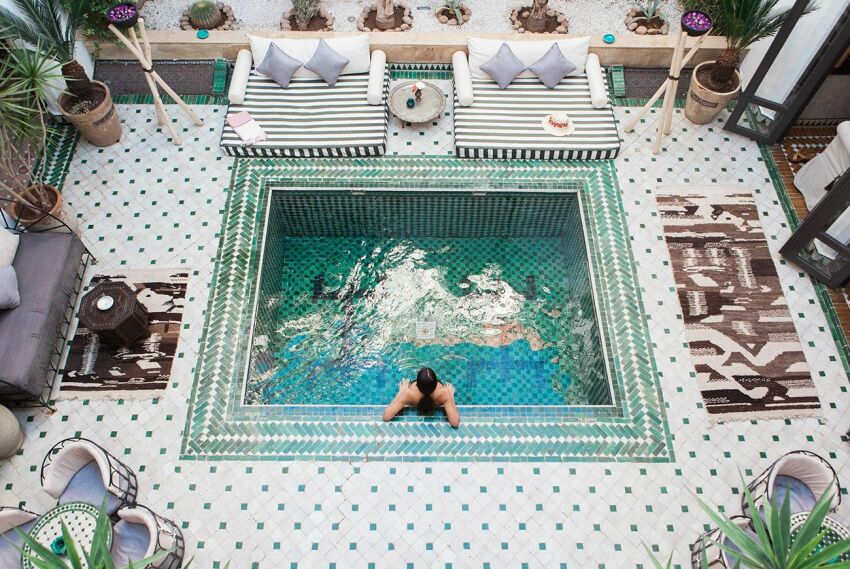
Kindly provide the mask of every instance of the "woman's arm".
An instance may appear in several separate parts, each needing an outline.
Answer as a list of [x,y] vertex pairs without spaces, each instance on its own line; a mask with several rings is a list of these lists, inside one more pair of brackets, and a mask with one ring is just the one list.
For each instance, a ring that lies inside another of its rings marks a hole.
[[385,409],[383,413],[383,421],[390,421],[400,412],[401,412],[408,403],[408,395],[407,395],[410,382],[405,380],[399,383],[399,391],[393,400]]
[[448,393],[448,396],[444,404],[444,408],[447,419],[451,427],[456,428],[460,425],[460,417],[458,409],[454,400],[454,386],[448,383],[445,386]]

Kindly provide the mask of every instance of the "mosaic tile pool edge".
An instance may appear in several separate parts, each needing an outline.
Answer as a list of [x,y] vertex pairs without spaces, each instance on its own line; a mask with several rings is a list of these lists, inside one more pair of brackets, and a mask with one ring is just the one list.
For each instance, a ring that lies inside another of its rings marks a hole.
[[[226,206],[225,223],[214,274],[201,362],[198,366],[183,441],[182,458],[208,460],[243,459],[266,460],[299,459],[334,460],[519,461],[629,461],[668,462],[674,457],[641,303],[613,165],[609,163],[561,163],[477,161],[473,163],[450,158],[408,158],[313,160],[239,160]],[[366,423],[362,422],[238,421],[228,391],[234,387],[229,372],[238,367],[239,352],[232,340],[247,332],[245,322],[249,305],[242,293],[252,252],[259,246],[258,224],[260,191],[266,184],[283,181],[303,187],[422,187],[476,189],[503,187],[514,189],[538,189],[586,186],[593,202],[605,199],[606,208],[591,207],[597,219],[607,230],[597,237],[616,241],[619,247],[609,247],[597,262],[616,267],[601,284],[634,293],[623,317],[613,319],[614,345],[626,352],[615,357],[619,369],[633,380],[625,382],[624,405],[628,419],[605,422],[546,423],[542,422],[468,423],[459,431],[451,431],[446,425],[430,422]],[[620,226],[609,227],[612,215],[620,218]]]

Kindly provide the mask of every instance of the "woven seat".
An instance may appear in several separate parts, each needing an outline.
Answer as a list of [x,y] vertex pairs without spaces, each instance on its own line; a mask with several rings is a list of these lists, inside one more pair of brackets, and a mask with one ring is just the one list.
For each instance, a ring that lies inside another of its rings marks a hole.
[[21,553],[19,549],[23,544],[23,540],[18,532],[28,533],[39,517],[37,514],[21,508],[11,507],[0,507],[0,567],[19,567],[21,562]]
[[181,567],[185,549],[184,539],[181,531],[174,522],[158,515],[145,506],[137,505],[132,507],[122,509],[117,512],[118,521],[113,528],[113,540],[110,553],[116,567],[125,567],[130,561],[135,562],[164,551],[171,551],[163,558],[150,566],[162,569],[177,569]]
[[41,472],[41,482],[44,489],[61,504],[80,501],[100,508],[105,503],[108,514],[113,515],[118,509],[135,503],[138,488],[136,475],[129,467],[95,443],[89,440],[80,438],[62,440],[48,452],[43,462]]
[[[801,450],[788,453],[780,458],[748,485],[757,510],[761,513],[766,502],[769,501],[780,508],[787,496],[790,502],[791,514],[809,511],[828,490],[832,493],[831,506],[833,510],[840,504],[841,498],[840,494],[841,490],[835,471],[828,462],[817,454]],[[745,515],[751,515],[745,496],[742,502],[742,510]]]

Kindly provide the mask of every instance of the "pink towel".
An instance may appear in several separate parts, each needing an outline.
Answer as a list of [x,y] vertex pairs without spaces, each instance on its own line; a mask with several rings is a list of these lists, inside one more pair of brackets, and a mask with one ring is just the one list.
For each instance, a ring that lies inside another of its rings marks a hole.
[[226,122],[237,134],[243,142],[245,146],[249,146],[261,141],[266,140],[267,136],[265,132],[251,115],[246,110],[226,117]]

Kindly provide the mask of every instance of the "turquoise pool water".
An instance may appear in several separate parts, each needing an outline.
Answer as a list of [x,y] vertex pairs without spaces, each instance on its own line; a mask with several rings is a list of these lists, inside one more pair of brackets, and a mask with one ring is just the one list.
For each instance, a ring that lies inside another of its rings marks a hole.
[[611,398],[593,297],[578,200],[574,194],[477,197],[466,194],[439,195],[395,194],[382,196],[318,195],[275,192],[270,204],[250,365],[245,387],[245,403],[272,405],[384,405],[395,395],[400,379],[412,379],[421,366],[433,367],[441,379],[454,384],[459,405],[504,406],[611,405]]

